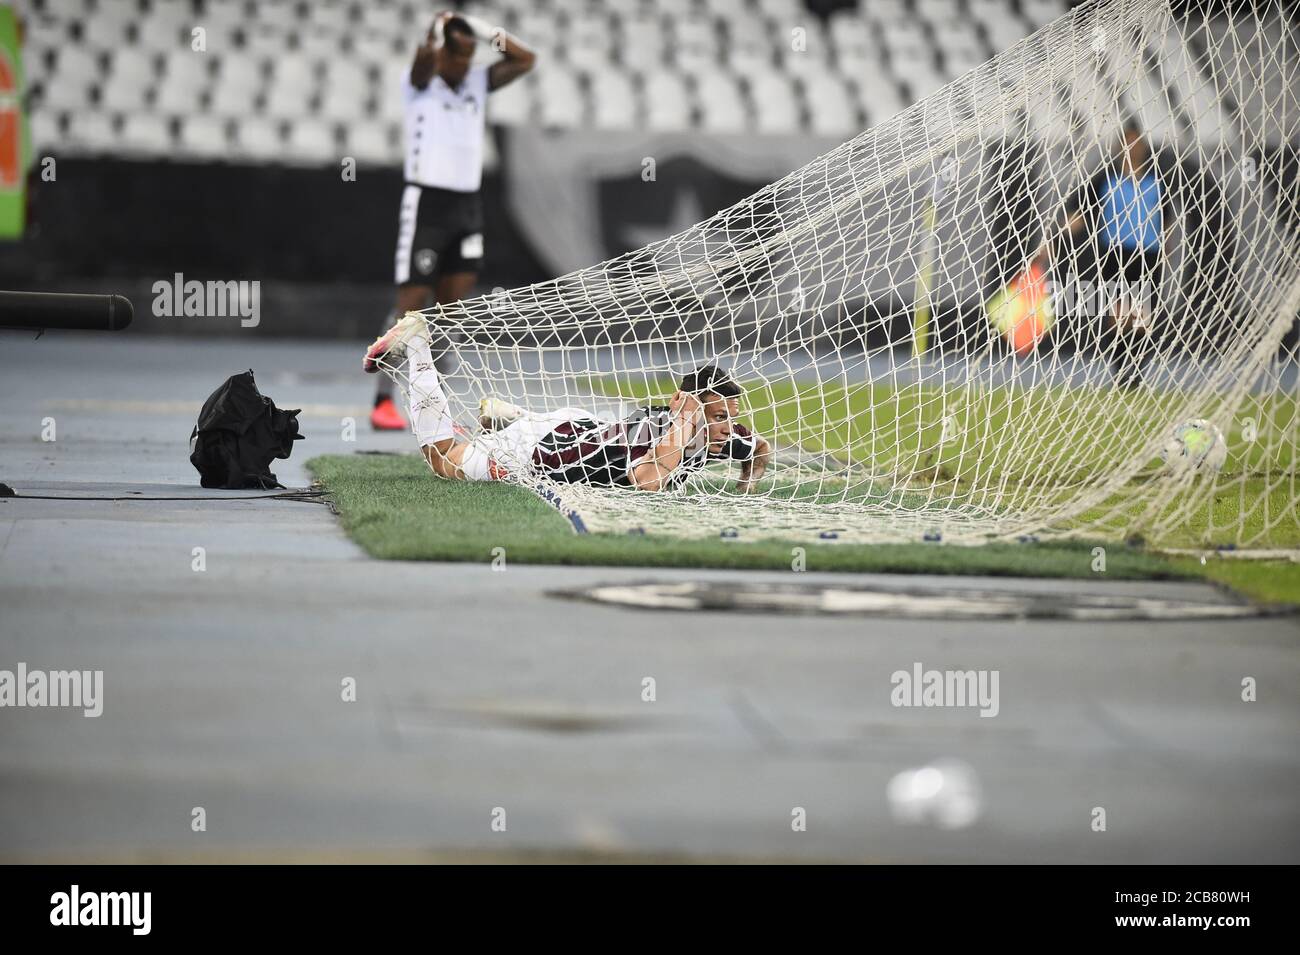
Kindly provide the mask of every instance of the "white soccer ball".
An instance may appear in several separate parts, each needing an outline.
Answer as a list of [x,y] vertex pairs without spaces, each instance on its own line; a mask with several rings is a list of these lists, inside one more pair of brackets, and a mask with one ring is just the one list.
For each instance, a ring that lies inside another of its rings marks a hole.
[[1175,473],[1199,470],[1218,471],[1226,461],[1227,447],[1223,434],[1215,425],[1204,419],[1193,419],[1181,423],[1173,428],[1160,452],[1161,460]]

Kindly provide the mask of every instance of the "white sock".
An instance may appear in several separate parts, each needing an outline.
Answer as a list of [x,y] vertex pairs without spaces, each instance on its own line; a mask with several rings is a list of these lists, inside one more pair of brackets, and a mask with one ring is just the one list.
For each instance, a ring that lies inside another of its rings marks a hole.
[[454,423],[428,343],[424,336],[415,336],[407,344],[407,363],[409,414],[412,430],[422,448],[446,439],[454,437]]

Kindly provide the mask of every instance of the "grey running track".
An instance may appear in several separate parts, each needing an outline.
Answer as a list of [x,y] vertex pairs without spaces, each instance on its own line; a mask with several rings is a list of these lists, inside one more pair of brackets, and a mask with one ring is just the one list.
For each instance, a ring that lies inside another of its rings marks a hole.
[[[541,566],[419,563],[372,562],[347,540],[324,505],[200,490],[185,445],[202,399],[226,376],[250,367],[280,407],[303,407],[304,442],[275,469],[286,486],[306,487],[305,460],[318,453],[410,449],[409,435],[371,435],[364,425],[371,385],[357,371],[360,345],[3,334],[0,338],[0,479],[25,495],[173,498],[165,501],[0,499],[0,668],[104,670],[104,715],[54,708],[0,708],[0,859],[85,861],[228,859],[782,859],[926,862],[1300,862],[1300,628],[1294,618],[1169,623],[925,622],[637,611],[559,601],[545,592],[599,581],[734,578],[736,573]],[[965,760],[979,779],[982,814],[958,831],[895,820],[886,793],[894,774],[949,756]],[[991,719],[970,708],[895,708],[889,674],[913,667],[998,670],[1001,711]],[[1117,591],[1224,600],[1205,585],[984,581],[983,586]],[[342,441],[341,417],[358,418],[357,441]],[[1242,678],[1258,680],[1258,702],[1241,701]],[[206,810],[206,832],[191,831],[194,807]],[[56,441],[40,440],[44,418],[55,419]],[[791,829],[795,807],[806,810],[807,831]],[[344,679],[356,680],[356,702],[341,700]],[[205,548],[206,571],[193,571],[193,548]],[[1092,830],[1095,808],[1106,810],[1106,831]],[[655,680],[656,701],[642,700],[644,678]],[[504,809],[505,832],[492,829],[496,809]],[[789,582],[788,572],[749,576]]]

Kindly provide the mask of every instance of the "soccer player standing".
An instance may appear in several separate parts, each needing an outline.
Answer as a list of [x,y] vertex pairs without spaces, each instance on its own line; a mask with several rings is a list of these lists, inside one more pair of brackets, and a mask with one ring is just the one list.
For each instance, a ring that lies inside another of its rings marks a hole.
[[[511,34],[471,16],[443,12],[438,15],[403,82],[405,157],[405,186],[401,200],[395,265],[396,309],[385,321],[385,329],[407,312],[428,308],[431,298],[442,304],[465,298],[473,288],[483,256],[483,216],[480,192],[487,95],[527,73],[535,65],[536,54]],[[392,399],[392,383],[382,376],[370,422],[376,430],[402,430],[408,426]],[[480,38],[501,53],[501,59],[490,65],[471,65]]]

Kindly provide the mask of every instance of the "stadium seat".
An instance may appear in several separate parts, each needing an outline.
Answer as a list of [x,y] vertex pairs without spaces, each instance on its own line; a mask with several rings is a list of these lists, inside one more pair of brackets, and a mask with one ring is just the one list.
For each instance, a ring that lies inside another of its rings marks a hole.
[[132,70],[123,72],[115,69],[99,87],[99,103],[102,108],[117,112],[127,113],[140,110],[145,107],[151,83],[151,77],[146,73]]
[[699,15],[670,19],[671,40],[669,46],[677,69],[687,75],[696,75],[715,68],[719,60],[719,41],[714,20]]
[[171,154],[173,146],[173,138],[170,119],[156,113],[133,113],[123,118],[119,136],[120,149],[125,153],[146,156]]
[[1021,0],[1021,12],[1023,16],[1031,25],[1034,31],[1056,19],[1068,11],[1069,5],[1068,0]]
[[225,119],[211,115],[178,116],[178,149],[184,155],[199,159],[225,159],[230,152],[228,124]]
[[336,58],[324,63],[324,77],[320,87],[320,111],[323,116],[337,122],[346,122],[366,116],[371,89],[369,70],[350,59]]
[[541,73],[538,78],[538,116],[543,125],[564,128],[572,128],[583,124],[585,100],[581,87],[575,74],[557,64],[552,64],[551,68]]
[[661,69],[666,58],[667,41],[665,31],[659,18],[651,16],[640,16],[623,20],[616,41],[615,50],[621,63],[629,70],[644,74]]
[[855,102],[844,82],[833,74],[824,74],[819,77],[807,77],[803,80],[804,100],[808,115],[809,130],[817,134],[845,138],[862,131]]
[[103,76],[103,58],[100,53],[79,45],[67,44],[58,50],[52,79],[60,83],[87,85],[99,82]]
[[267,162],[280,160],[282,149],[281,122],[264,117],[249,117],[235,124],[235,155],[246,160]]
[[286,145],[286,157],[292,164],[314,166],[340,163],[341,156],[339,152],[335,127],[326,121],[310,117],[297,120],[289,124]]
[[272,63],[272,74],[267,89],[264,106],[267,115],[287,120],[294,120],[310,111],[316,92],[316,65],[297,55],[289,53],[282,56]]
[[117,118],[115,114],[98,110],[83,110],[78,112],[69,113],[66,118],[63,145],[69,152],[94,154],[109,153],[118,150]]
[[612,31],[608,18],[597,14],[593,14],[576,20],[568,32],[564,42],[565,56],[569,63],[580,69],[591,69],[601,67],[609,61],[612,38]]
[[755,110],[755,127],[760,133],[775,134],[793,134],[802,127],[802,110],[790,81],[785,74],[769,73],[755,74],[750,81],[750,95]]
[[871,18],[878,23],[911,19],[912,15],[906,0],[860,0],[859,7],[863,15]]
[[489,122],[502,125],[521,125],[530,122],[534,112],[535,97],[537,86],[536,73],[528,75],[504,88],[493,93],[488,99],[487,118]]
[[737,79],[732,75],[716,68],[696,76],[696,96],[703,127],[706,131],[718,133],[735,133],[742,132],[751,126],[750,116]]
[[666,132],[683,131],[690,128],[692,121],[688,92],[684,81],[680,75],[669,71],[659,70],[646,76],[643,88],[643,100],[646,111],[645,127],[655,131]]
[[413,57],[417,44],[411,43],[399,51],[393,38],[367,31],[359,31],[345,35],[342,42],[344,54],[367,66],[385,66],[395,57],[406,59],[408,64]]
[[592,75],[590,86],[592,97],[592,120],[596,128],[610,130],[629,130],[636,127],[639,109],[634,85],[628,76],[616,68],[607,67],[600,72]]
[[351,123],[343,126],[345,154],[354,157],[359,163],[371,165],[396,165],[402,161],[401,146],[389,135],[395,131],[390,125],[381,121],[368,120]]
[[403,83],[410,73],[411,66],[410,62],[391,58],[379,69],[379,81],[376,93],[379,117],[385,121],[402,122],[404,117],[401,93]]
[[301,21],[297,3],[293,0],[256,0],[256,17],[260,25],[286,32],[298,26]]
[[314,26],[308,26],[295,31],[298,52],[312,60],[338,60],[343,58],[342,43],[342,34],[331,29]]
[[65,141],[65,135],[63,131],[62,114],[51,110],[39,110],[32,113],[29,125],[30,140],[34,155],[41,156],[53,153],[56,155]]
[[803,22],[808,19],[807,11],[800,0],[754,0],[755,7],[765,15],[784,24]]
[[220,58],[218,72],[211,89],[210,109],[218,115],[236,118],[247,116],[257,107],[265,75],[265,64],[258,58],[242,53],[230,53]]
[[160,79],[155,91],[154,107],[163,113],[179,115],[189,113],[198,107],[202,98],[207,92],[211,83],[213,59],[207,54],[193,52],[187,49],[172,52],[164,57],[161,64]]
[[266,60],[273,61],[288,54],[289,40],[288,31],[264,27],[260,24],[254,24],[242,30],[242,47],[246,52]]
[[962,7],[959,0],[916,0],[916,14],[922,19],[935,26],[953,21],[962,16]]
[[350,5],[339,2],[319,2],[307,4],[307,24],[313,32],[331,33],[337,36],[354,28],[358,17],[355,8]]
[[833,58],[831,41],[827,32],[818,22],[805,22],[798,25],[804,31],[802,49],[796,49],[791,31],[786,29],[781,35],[777,48],[781,53],[781,61],[785,69],[793,75],[802,77],[826,71]]

